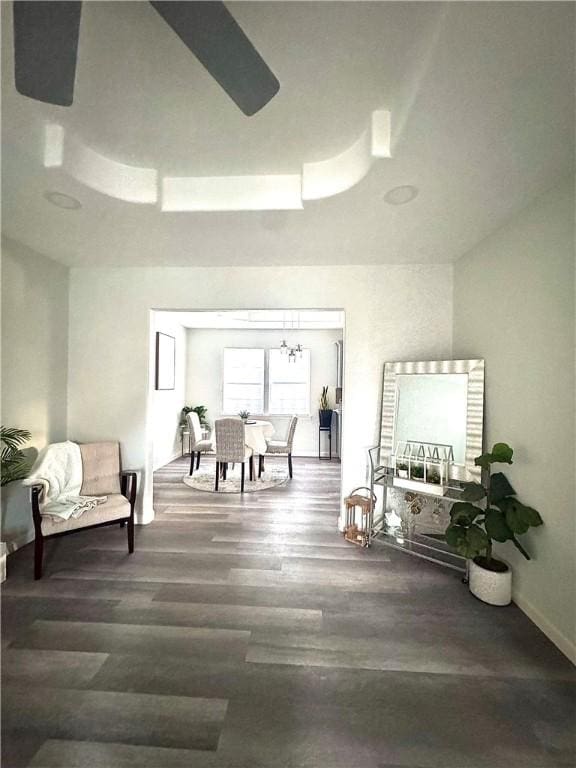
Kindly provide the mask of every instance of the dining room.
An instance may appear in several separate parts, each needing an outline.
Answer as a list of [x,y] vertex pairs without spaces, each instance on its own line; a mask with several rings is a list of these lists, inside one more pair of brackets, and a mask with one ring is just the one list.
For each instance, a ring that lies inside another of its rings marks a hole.
[[343,395],[344,312],[337,310],[287,310],[157,311],[151,313],[150,355],[150,383],[147,434],[153,473],[153,513],[174,520],[199,515],[204,521],[233,505],[262,509],[277,506],[280,499],[291,507],[298,496],[320,493],[324,483],[330,496],[340,492],[340,453]]

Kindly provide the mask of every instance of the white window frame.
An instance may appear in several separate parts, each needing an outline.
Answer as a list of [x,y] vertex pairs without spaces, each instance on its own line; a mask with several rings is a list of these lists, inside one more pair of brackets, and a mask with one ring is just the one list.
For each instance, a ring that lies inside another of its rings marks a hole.
[[[297,415],[306,417],[310,415],[311,391],[311,355],[309,349],[302,349],[303,357],[294,364],[295,366],[302,361],[307,361],[307,374],[305,380],[298,382],[283,382],[280,380],[273,380],[272,362],[273,356],[282,354],[278,348],[270,348],[268,351],[268,359],[266,369],[267,375],[266,398],[266,403],[267,415],[276,416]],[[304,409],[296,409],[282,410],[273,407],[273,386],[284,384],[288,384],[297,383],[304,384],[306,389],[306,404]],[[292,363],[287,362],[287,365],[292,365]]]
[[[244,408],[238,408],[234,410],[228,407],[227,402],[233,398],[227,393],[227,388],[237,385],[248,384],[260,385],[260,395],[261,409],[254,409],[246,408],[253,413],[263,413],[266,405],[265,399],[266,395],[266,391],[265,380],[267,365],[265,349],[260,347],[249,347],[245,348],[237,347],[227,347],[223,349],[222,368],[222,413],[225,415],[235,415]],[[254,352],[260,352],[262,361],[260,381],[251,382],[235,381],[227,378],[227,352],[241,353]]]

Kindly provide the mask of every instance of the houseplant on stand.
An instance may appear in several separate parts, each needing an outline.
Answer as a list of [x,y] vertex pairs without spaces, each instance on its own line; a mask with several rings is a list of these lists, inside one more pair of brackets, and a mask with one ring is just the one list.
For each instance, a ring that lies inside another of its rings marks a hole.
[[[511,541],[528,561],[531,557],[516,537],[523,534],[531,527],[542,525],[542,519],[536,510],[523,504],[517,499],[515,491],[503,473],[491,474],[491,465],[497,463],[512,464],[513,449],[505,443],[496,443],[491,452],[475,458],[475,464],[484,470],[484,484],[467,483],[462,496],[463,501],[454,503],[450,512],[451,521],[445,533],[446,542],[462,556],[469,559],[469,589],[478,599],[493,605],[508,605],[511,601],[511,586],[512,574],[509,566],[493,556],[493,542]],[[472,504],[485,498],[484,508]]]
[[330,406],[328,398],[328,386],[323,386],[319,406],[319,420],[321,428],[328,428],[331,426],[333,410]]
[[203,429],[209,429],[210,425],[206,418],[207,408],[208,407],[201,405],[192,407],[190,406],[184,406],[181,411],[181,417],[180,422],[181,426],[185,426],[187,422],[186,421],[186,417],[189,412],[196,412],[199,418],[200,424]]

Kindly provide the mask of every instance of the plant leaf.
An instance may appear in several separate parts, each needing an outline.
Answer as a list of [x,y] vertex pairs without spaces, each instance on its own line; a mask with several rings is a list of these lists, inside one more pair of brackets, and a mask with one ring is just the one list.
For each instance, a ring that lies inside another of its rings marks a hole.
[[492,453],[485,453],[480,456],[475,458],[475,465],[480,467],[485,470],[488,470],[492,461]]
[[496,503],[505,497],[515,495],[515,491],[503,473],[495,473],[490,480],[490,494],[491,502]]
[[467,527],[456,525],[450,525],[445,532],[445,537],[446,543],[457,551],[462,557],[469,558],[475,557],[485,551],[488,545],[488,539],[485,533],[479,526],[473,525]]
[[488,537],[483,529],[479,525],[471,524],[467,530],[467,539],[470,549],[477,550],[477,554],[479,554],[483,551],[485,551],[489,543]]
[[486,511],[484,524],[488,536],[498,542],[504,542],[513,538],[513,532],[510,530],[503,512],[498,509],[491,508]]
[[514,533],[521,534],[525,533],[529,527],[535,527],[543,524],[542,518],[535,509],[525,506],[517,499],[513,497],[508,497],[499,501],[497,505],[505,515],[508,525]]
[[471,502],[478,501],[486,496],[486,490],[480,483],[468,482],[463,484],[463,491],[460,498],[464,501]]
[[17,450],[19,446],[31,439],[31,433],[27,430],[11,427],[0,426],[0,441],[12,450]]
[[484,469],[489,469],[490,465],[494,463],[505,463],[512,464],[513,449],[507,443],[495,443],[491,452],[483,454],[475,459],[475,464],[482,467]]
[[450,512],[451,524],[466,526],[471,525],[478,515],[482,514],[483,510],[467,502],[457,502],[452,505]]
[[530,527],[535,527],[543,525],[543,520],[540,515],[538,511],[533,508],[526,506],[522,505],[522,513],[523,517],[528,523]]
[[465,544],[466,540],[466,527],[455,525],[449,525],[445,532],[445,539],[448,544],[458,550],[462,544]]

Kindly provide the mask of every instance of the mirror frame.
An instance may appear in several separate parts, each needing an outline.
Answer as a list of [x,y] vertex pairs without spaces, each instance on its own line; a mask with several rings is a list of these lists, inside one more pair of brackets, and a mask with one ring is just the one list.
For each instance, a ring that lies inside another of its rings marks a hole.
[[385,363],[383,381],[381,422],[380,443],[380,461],[386,456],[391,456],[393,452],[393,443],[397,405],[397,386],[396,377],[400,375],[423,374],[468,374],[465,464],[465,477],[459,477],[457,472],[455,479],[480,482],[481,468],[474,464],[475,458],[483,453],[484,389],[484,376],[485,366],[483,358],[471,360],[456,360]]

